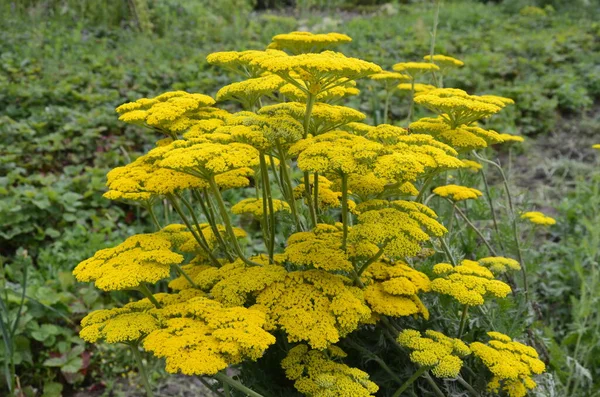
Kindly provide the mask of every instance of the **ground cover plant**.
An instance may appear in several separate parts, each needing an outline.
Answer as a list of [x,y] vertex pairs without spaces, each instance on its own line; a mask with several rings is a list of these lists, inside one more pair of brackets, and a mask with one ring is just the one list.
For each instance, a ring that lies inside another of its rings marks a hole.
[[[157,28],[139,34],[83,27],[74,35],[58,25],[20,31],[12,20],[3,32],[8,51],[3,53],[2,142],[2,234],[4,320],[10,330],[0,353],[6,365],[2,382],[6,388],[15,373],[15,393],[57,395],[85,387],[88,394],[112,390],[116,374],[134,368],[129,376],[137,384],[137,369],[130,351],[104,344],[86,345],[78,336],[80,319],[94,309],[125,306],[131,299],[143,297],[120,292],[103,293],[85,283],[76,283],[70,272],[74,265],[102,248],[115,247],[135,233],[151,233],[154,225],[147,207],[130,202],[114,202],[101,198],[108,169],[129,163],[153,147],[157,136],[136,125],[117,121],[113,109],[124,102],[177,90],[210,93],[230,114],[282,100],[302,102],[293,86],[279,87],[254,107],[257,97],[240,96],[237,85],[219,93],[220,87],[241,77],[205,62],[208,50],[262,49],[273,34],[298,28],[294,20],[280,14],[259,16],[263,31],[244,21],[236,28],[243,36],[221,32],[215,42],[198,41],[205,48],[194,53]],[[582,228],[578,218],[596,219],[593,210],[581,210],[594,196],[594,185],[582,177],[570,179],[575,166],[585,176],[597,125],[589,112],[597,98],[594,58],[577,49],[597,53],[596,24],[577,24],[577,20],[550,9],[516,11],[508,24],[494,17],[498,11],[508,13],[507,8],[459,3],[441,7],[435,52],[458,56],[466,65],[444,72],[443,79],[426,72],[411,78],[412,71],[392,66],[401,61],[427,63],[434,12],[430,5],[401,7],[399,16],[380,11],[363,16],[347,16],[343,31],[355,39],[338,48],[349,56],[363,57],[391,71],[358,80],[356,87],[344,87],[347,97],[322,99],[351,107],[367,116],[364,122],[373,126],[388,123],[408,128],[408,119],[432,118],[435,110],[413,101],[428,84],[459,87],[476,94],[502,94],[517,101],[483,123],[484,128],[533,136],[550,132],[557,123],[583,139],[572,143],[586,155],[582,163],[553,164],[551,184],[559,193],[564,185],[577,187],[568,197],[521,195],[515,185],[515,159],[531,157],[530,143],[495,144],[496,151],[478,151],[487,160],[500,155],[504,176],[496,165],[476,158],[486,170],[488,180],[484,184],[479,171],[464,169],[433,178],[425,189],[427,203],[450,232],[445,235],[453,258],[483,259],[493,250],[527,264],[531,305],[522,302],[522,275],[517,278],[515,302],[501,298],[485,313],[469,309],[464,316],[466,330],[496,329],[537,348],[550,373],[536,380],[541,385],[530,393],[588,395],[594,390],[596,344],[594,314],[596,279],[592,277],[597,257],[594,251],[569,249],[594,235],[593,221]],[[253,197],[262,197],[262,175],[247,175],[251,188],[222,191],[234,223],[247,231],[241,242],[246,253],[284,252],[288,235],[311,222],[309,203],[320,209],[318,221],[333,224],[342,220],[341,178],[309,175],[308,189],[318,196],[331,193],[328,204],[306,201],[297,185],[294,194],[300,226],[282,192],[281,163],[267,164],[277,233],[268,234],[270,218],[261,221],[264,210]],[[382,395],[392,395],[399,387],[377,360],[395,351],[388,336],[375,340],[367,324],[339,343],[346,353],[345,364],[368,372]],[[420,293],[431,314],[420,330],[431,328],[453,333],[451,323],[460,328],[461,308],[452,306],[439,313],[436,293]],[[530,228],[517,212],[541,209],[558,219],[558,226]],[[431,266],[448,260],[434,237],[435,256],[406,261],[431,278],[437,277]],[[360,222],[355,205],[371,198],[349,180],[347,221]],[[263,371],[246,369],[227,373],[251,388],[270,381]],[[277,393],[289,394],[291,384],[280,368],[281,357],[272,357],[272,346],[261,360],[279,373]],[[414,374],[406,365],[411,348],[404,347],[387,366],[404,381]],[[179,222],[175,208],[163,199],[151,201],[160,224]],[[338,30],[335,20],[320,26],[324,14],[307,14],[305,23],[314,31]],[[165,378],[160,362],[144,355],[153,388]],[[469,391],[457,381],[436,380],[439,388],[448,395]],[[304,183],[304,174],[295,161],[288,159],[293,185]],[[435,392],[423,376],[410,385],[417,394]],[[411,134],[420,134],[436,124],[426,119],[411,126]],[[502,63],[488,61],[499,53],[509,60],[506,73],[494,71]],[[503,36],[516,29],[528,30],[509,46]],[[446,185],[471,186],[484,194],[448,187],[433,193],[433,188]],[[195,197],[183,195],[196,209],[199,221],[206,221]],[[581,264],[574,271],[563,265],[567,254],[578,252],[569,262]],[[506,200],[504,177],[512,191],[513,209]],[[167,282],[158,282],[154,293],[167,292]],[[143,53],[123,51],[123,47],[151,49]],[[562,305],[564,293],[572,297],[568,305]],[[480,197],[455,201],[462,194]],[[192,29],[184,33],[201,41]],[[327,126],[319,125],[316,131],[326,133]],[[472,385],[483,392],[486,383]],[[421,189],[423,176],[413,183]],[[461,374],[467,384],[474,378]],[[448,134],[438,131],[440,141]],[[399,55],[390,57],[388,49]]]

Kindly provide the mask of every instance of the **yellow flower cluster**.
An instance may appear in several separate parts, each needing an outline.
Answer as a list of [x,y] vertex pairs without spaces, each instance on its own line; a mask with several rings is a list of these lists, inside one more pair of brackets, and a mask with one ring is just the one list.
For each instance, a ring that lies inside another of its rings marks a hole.
[[288,239],[285,254],[288,261],[299,268],[313,268],[331,271],[341,270],[342,271],[351,271],[353,267],[346,254],[341,248],[342,242],[342,232],[334,226],[323,224],[316,227],[312,232],[300,232],[292,234]]
[[310,32],[296,31],[291,33],[275,35],[272,39],[272,43],[267,47],[271,49],[286,50],[294,54],[309,53],[317,53],[327,49],[331,49],[341,44],[347,43],[353,41],[350,37],[344,34],[336,33],[318,34],[314,34]]
[[367,373],[356,368],[352,368],[335,360],[347,357],[344,351],[334,345],[325,351],[311,350],[307,345],[301,344],[292,348],[281,362],[281,366],[285,371],[287,378],[294,381],[294,387],[302,394],[315,397],[337,397],[341,396],[356,397],[366,397],[374,395],[379,389],[377,385],[370,380]]
[[[356,86],[356,81],[349,81],[322,91],[316,95],[316,103],[332,103],[336,102],[342,98],[349,96],[357,95],[361,92]],[[302,83],[298,81],[296,85],[288,83],[282,86],[279,90],[281,94],[293,101],[306,103],[308,97],[306,92],[297,87]]]
[[[341,207],[341,200],[342,192],[334,190],[334,183],[330,180],[323,176],[318,175],[318,191],[317,195],[318,207],[320,210],[324,210]],[[312,198],[305,198],[305,184],[302,183],[294,188],[294,198],[297,199],[304,197],[305,201]],[[309,175],[309,183],[311,190],[314,189],[314,175]],[[349,200],[349,205],[352,205],[353,202]]]
[[438,54],[432,56],[430,55],[423,56],[423,60],[432,62],[435,64],[443,71],[450,69],[464,66],[464,62],[452,57]]
[[216,97],[217,101],[233,100],[241,103],[244,109],[250,110],[256,106],[261,98],[265,96],[273,96],[275,91],[282,87],[286,82],[278,76],[274,75],[266,75],[266,76],[254,78],[230,84],[221,88],[217,93]]
[[433,193],[441,197],[448,198],[455,202],[460,201],[472,199],[476,199],[482,196],[482,192],[476,189],[464,186],[454,185],[445,185],[433,189]]
[[409,76],[413,80],[419,76],[423,74],[433,72],[441,70],[437,65],[429,62],[404,62],[393,65],[393,70]]
[[[233,214],[250,214],[259,219],[263,217],[263,204],[264,200],[261,198],[248,198],[239,202],[230,208]],[[285,211],[290,212],[290,208],[289,204],[284,201],[280,200],[272,200],[274,212],[280,212]]]
[[444,378],[455,378],[458,376],[463,364],[462,358],[472,353],[467,345],[459,339],[449,337],[440,332],[429,330],[425,331],[425,336],[422,336],[420,332],[412,329],[408,329],[401,332],[397,339],[401,345],[411,350],[410,357],[411,361],[421,366],[431,368],[432,373],[437,377]]
[[212,375],[223,369],[247,359],[255,360],[261,357],[265,350],[275,342],[275,338],[263,329],[266,317],[260,311],[247,309],[242,307],[225,308],[218,302],[202,297],[195,297],[186,302],[169,305],[159,311],[162,321],[161,328],[152,331],[143,341],[144,348],[160,358],[165,358],[167,372],[191,375]]
[[493,273],[496,275],[505,273],[511,270],[520,270],[521,268],[519,262],[511,258],[501,257],[486,257],[478,260],[479,264],[488,268]]
[[556,224],[556,220],[553,218],[546,215],[541,212],[537,211],[529,211],[531,212],[526,212],[521,215],[521,218],[527,220],[532,223],[538,225],[546,226],[550,226]]
[[495,279],[493,273],[487,268],[482,266],[477,262],[469,260],[463,260],[460,265],[456,266],[445,263],[436,264],[433,269],[434,273],[441,276],[435,279],[431,282],[431,290],[441,294],[450,295],[463,305],[473,306],[482,305],[484,302],[484,297],[490,295],[501,298],[506,297],[511,291],[510,286],[503,282]]
[[436,87],[430,84],[418,83],[410,84],[412,83],[401,83],[396,86],[397,90],[404,91],[410,91],[414,90],[415,93],[423,93],[431,90],[436,89]]
[[486,344],[476,342],[470,343],[470,348],[475,356],[482,360],[486,367],[492,372],[493,376],[492,380],[488,384],[488,388],[490,392],[495,393],[505,392],[511,397],[522,397],[526,396],[528,391],[538,386],[533,379],[533,375],[545,372],[545,365],[539,358],[537,352],[531,347],[514,341],[506,335],[496,332],[488,332],[488,336],[492,339]]
[[155,128],[172,137],[190,127],[198,117],[198,111],[203,108],[214,104],[216,102],[211,97],[201,94],[191,94],[184,91],[174,91],[162,94],[154,98],[144,98],[121,105],[116,110],[120,115],[119,120],[129,123],[149,126]]
[[403,263],[390,264],[379,261],[370,265],[364,274],[365,278],[370,281],[364,292],[365,299],[373,311],[379,314],[397,317],[421,314],[425,319],[429,319],[429,312],[418,297],[419,292],[430,292],[430,279],[423,273],[418,271]]
[[254,78],[262,76],[264,74],[265,70],[260,67],[258,63],[262,58],[277,56],[285,56],[286,54],[282,51],[272,49],[268,49],[265,51],[252,50],[242,51],[228,51],[209,54],[206,59],[209,64],[215,65],[224,68],[242,76],[250,78]]
[[595,149],[600,150],[600,144],[596,144],[592,145],[592,148]]

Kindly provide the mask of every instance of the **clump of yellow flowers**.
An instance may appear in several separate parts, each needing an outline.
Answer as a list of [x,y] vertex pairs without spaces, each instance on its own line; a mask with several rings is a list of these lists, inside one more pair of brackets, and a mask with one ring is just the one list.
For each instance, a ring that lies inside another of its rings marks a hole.
[[[108,175],[106,198],[140,205],[151,219],[156,231],[132,236],[113,248],[103,249],[74,268],[76,278],[106,291],[132,291],[132,301],[123,306],[92,312],[82,320],[81,337],[88,342],[123,343],[131,348],[143,375],[142,349],[164,360],[166,372],[216,378],[223,393],[256,396],[277,383],[278,395],[293,395],[292,388],[307,396],[371,396],[380,390],[398,397],[422,376],[437,393],[437,382],[458,380],[468,391],[472,388],[460,373],[472,354],[492,372],[488,389],[519,397],[535,386],[532,376],[545,370],[533,349],[492,331],[488,344],[477,342],[478,333],[465,334],[469,307],[483,306],[511,294],[511,284],[497,278],[522,267],[520,261],[497,255],[456,263],[445,242],[450,226],[427,202],[429,180],[459,170],[482,171],[482,164],[468,158],[470,151],[505,141],[502,135],[477,123],[501,111],[512,100],[492,95],[472,95],[460,90],[415,82],[432,74],[442,75],[464,63],[446,55],[425,56],[424,62],[397,63],[389,73],[376,64],[336,52],[337,47],[352,40],[347,35],[295,32],[275,36],[266,50],[211,53],[208,62],[231,73],[237,80],[219,90],[215,96],[175,91],[118,106],[119,120],[157,131],[156,147],[129,164],[113,169]],[[436,114],[405,125],[370,125],[362,111],[341,104],[344,98],[360,93],[356,80],[369,77],[384,84],[388,95],[404,84],[411,90],[415,102]],[[457,210],[459,202],[480,197],[484,193],[468,186],[440,185],[432,194],[449,199]],[[365,333],[391,342],[385,358],[375,356],[361,338]],[[464,308],[459,326],[437,318],[444,304],[456,308],[450,296]],[[366,359],[374,359],[394,380],[378,385],[363,365]],[[551,224],[544,216],[529,212],[522,216],[536,223]],[[260,385],[250,374],[260,370],[271,385]],[[431,267],[429,257],[446,253],[446,260]],[[218,106],[224,102],[234,102],[237,113]],[[237,380],[226,369],[236,366]],[[148,395],[152,395],[151,384],[144,382]],[[458,328],[457,337],[447,336]]]

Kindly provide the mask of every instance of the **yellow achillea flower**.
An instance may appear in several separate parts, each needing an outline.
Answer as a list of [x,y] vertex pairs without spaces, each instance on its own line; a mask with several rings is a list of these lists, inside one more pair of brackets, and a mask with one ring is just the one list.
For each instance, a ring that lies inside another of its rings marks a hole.
[[519,262],[513,259],[504,257],[486,257],[478,260],[479,264],[488,268],[496,275],[505,273],[510,270],[520,270],[521,268]]
[[304,171],[322,174],[367,174],[370,170],[371,166],[384,151],[384,146],[376,142],[371,141],[365,138],[341,131],[334,131],[299,141],[289,149],[289,154],[298,156],[298,167]]
[[217,118],[208,118],[210,119],[199,120],[192,125],[183,135],[183,138],[189,140],[201,137],[202,135],[209,134],[213,132],[218,128],[224,125],[225,121],[221,119]]
[[490,144],[494,144],[503,142],[501,135],[493,130],[488,130],[475,126],[470,126],[462,125],[453,129],[449,123],[441,116],[436,118],[423,118],[410,124],[409,128],[411,132],[428,134],[460,151],[467,151],[484,148]]
[[268,47],[269,49],[286,50],[293,54],[312,53],[317,53],[327,49],[332,49],[342,44],[353,41],[350,37],[344,34],[336,33],[318,34],[314,34],[310,32],[296,31],[290,33],[277,35],[272,38],[272,42]]
[[274,75],[268,75],[260,77],[253,78],[239,82],[232,83],[223,87],[217,92],[216,99],[220,102],[227,100],[232,100],[241,103],[244,108],[249,110],[256,106],[261,98],[265,96],[273,97],[275,91],[285,84],[285,81],[278,76]]
[[505,392],[511,397],[523,397],[527,395],[528,390],[534,389],[537,385],[533,379],[533,375],[540,374],[545,371],[545,364],[540,360],[536,351],[531,347],[511,340],[511,338],[498,332],[488,332],[488,336],[492,339],[486,344],[476,342],[470,343],[470,348],[475,356],[482,360],[486,367],[492,372],[493,376],[491,380],[488,384],[488,390],[493,393]]
[[246,359],[257,360],[269,346],[275,343],[275,337],[262,329],[266,318],[262,312],[241,307],[226,308],[216,301],[201,297],[197,297],[182,303],[167,306],[158,311],[163,318],[161,328],[153,331],[144,339],[143,347],[158,357],[166,359],[166,371],[170,373],[182,373],[188,375],[213,375],[228,366],[238,364]]
[[255,50],[239,51],[233,51],[217,52],[209,54],[206,59],[208,63],[217,66],[222,67],[235,73],[246,77],[253,78],[259,77],[264,74],[265,70],[260,67],[256,61],[269,57],[288,56],[285,52],[268,48],[266,51]]
[[438,88],[415,96],[415,103],[422,105],[434,112],[438,114],[449,124],[451,128],[455,128],[461,125],[468,125],[477,120],[485,118],[497,113],[507,105],[506,101],[490,96],[483,96],[469,95],[463,90],[452,88]]
[[464,186],[454,185],[445,185],[433,189],[433,193],[441,197],[448,198],[455,202],[460,201],[472,199],[476,199],[482,196],[482,192],[476,189]]
[[411,361],[423,367],[431,368],[432,373],[437,377],[442,378],[455,378],[458,376],[463,364],[462,358],[472,353],[467,345],[459,339],[449,337],[440,332],[429,330],[425,331],[424,338],[419,331],[408,329],[400,333],[397,339],[401,345],[411,350],[410,357]]
[[449,69],[456,68],[464,66],[464,62],[452,57],[438,54],[432,56],[430,55],[423,56],[423,60],[432,62],[440,68],[442,72],[444,72]]
[[150,234],[141,234],[130,237],[116,247],[104,249],[97,251],[94,256],[79,263],[73,272],[78,281],[85,282],[93,281],[97,287],[105,291],[131,289],[137,288],[144,283],[155,283],[170,276],[171,266],[180,264],[184,260],[183,256],[172,251],[174,245],[167,234],[158,232]]
[[365,279],[373,281],[366,288],[364,292],[365,299],[371,308],[373,312],[384,315],[393,316],[397,317],[420,314],[426,319],[430,317],[427,309],[420,300],[417,294],[421,292],[428,292],[430,289],[430,279],[423,273],[418,271],[403,263],[398,263],[391,265],[380,261],[371,264],[364,274]]
[[394,144],[388,147],[396,154],[403,156],[408,156],[412,154],[414,160],[423,166],[425,171],[433,171],[439,169],[453,169],[462,168],[463,162],[456,157],[459,153],[451,147],[437,140],[431,136],[424,134],[410,134],[412,135],[400,136]]
[[[318,179],[318,207],[320,210],[324,210],[341,207],[341,202],[342,192],[333,190],[333,182],[319,174]],[[300,199],[304,197],[305,202],[309,199],[315,199],[311,196],[310,198],[305,197],[305,184],[298,184],[294,189],[294,199]],[[311,190],[312,191],[314,184],[314,175],[310,175],[309,178]],[[348,203],[351,203],[350,199]]]
[[[103,309],[94,311],[83,318],[81,322],[82,329],[79,334],[81,338],[88,342],[93,343],[102,340],[109,344],[135,342],[139,341],[151,332],[161,327],[159,317],[155,311],[156,307],[146,298],[139,301],[129,303],[121,308]],[[194,297],[204,295],[201,291],[190,289],[183,293],[175,294],[165,294],[163,293],[154,295],[155,299],[163,305],[167,305],[186,301]]]
[[[337,101],[342,98],[359,94],[360,90],[356,88],[356,81],[350,81],[348,82],[328,89],[319,93],[316,97],[316,102],[324,102],[330,104]],[[291,101],[302,102],[306,103],[307,99],[307,93],[298,88],[297,85],[287,83],[279,89],[279,92]]]
[[415,94],[416,93],[423,93],[436,89],[436,87],[432,85],[428,84],[419,83],[415,83],[414,86],[410,83],[401,83],[396,86],[397,90],[404,91],[412,91],[414,87]]
[[462,161],[464,165],[464,168],[466,168],[470,170],[471,171],[476,172],[482,169],[483,167],[481,164],[475,161],[466,159],[463,159]]
[[[316,102],[312,108],[311,119],[308,131],[314,135],[319,135],[340,127],[346,124],[363,120],[367,117],[363,113],[348,107],[331,105],[324,103]],[[259,110],[259,114],[274,116],[288,115],[300,121],[304,119],[306,108],[305,104],[297,102],[287,102],[279,104],[266,106]]]
[[371,74],[380,72],[381,68],[376,64],[355,58],[351,58],[336,52],[326,51],[318,54],[305,54],[283,57],[264,58],[255,62],[262,68],[281,77],[304,92],[316,96],[321,92],[357,79],[365,77]]
[[501,139],[503,143],[518,142],[516,143],[524,142],[524,137],[516,135],[514,135],[506,133],[501,133],[503,134],[499,134]]
[[130,102],[117,107],[116,110],[120,115],[119,120],[129,123],[141,125],[145,125],[155,128],[172,137],[190,127],[194,122],[195,115],[200,109],[214,104],[216,102],[211,97],[201,94],[191,94],[184,91],[174,91],[165,93],[151,99],[145,98],[140,99],[134,102]]
[[[231,207],[231,212],[235,214],[250,214],[259,219],[263,217],[263,198],[248,198],[244,199]],[[272,200],[273,204],[273,208],[274,212],[278,212],[285,211],[290,212],[289,204],[284,201],[275,199]]]
[[387,84],[388,82],[395,85],[402,81],[410,80],[410,76],[400,73],[396,72],[392,72],[383,70],[384,71],[370,75],[369,78],[375,81],[381,81]]
[[595,149],[600,150],[600,144],[596,144],[592,145],[592,148]]
[[[372,172],[363,175],[353,174],[348,178],[348,187],[350,192],[354,195],[359,197],[362,201],[366,201],[371,198],[380,194],[386,189],[386,185],[388,185],[388,179],[378,177]],[[408,195],[412,195],[416,189],[412,184],[407,183],[398,187],[397,191],[402,194]]]
[[348,278],[321,270],[308,270],[288,273],[284,281],[278,281],[270,285],[258,294],[256,298],[256,305],[251,307],[267,313],[267,329],[274,329],[278,327],[285,331],[289,342],[307,341],[314,349],[323,349],[356,329],[360,323],[367,321],[371,315],[371,311],[365,304],[362,291],[358,288],[347,285]]
[[407,75],[414,80],[419,76],[426,73],[438,71],[441,69],[438,66],[432,63],[426,62],[405,62],[393,65],[393,70]]
[[546,226],[550,226],[556,224],[556,220],[553,218],[546,215],[541,212],[537,211],[529,211],[531,212],[526,212],[521,215],[521,219],[525,219],[534,224],[539,225]]
[[356,368],[352,368],[334,360],[346,357],[346,353],[337,346],[332,346],[325,351],[311,350],[307,345],[301,344],[291,349],[281,363],[288,379],[295,381],[294,386],[299,392],[307,396],[318,397],[336,397],[340,396],[367,397],[374,395],[379,389],[377,385],[369,380],[369,374]]
[[269,149],[280,145],[286,148],[291,144],[296,142],[302,138],[304,131],[301,123],[289,115],[285,114],[277,114],[269,116],[250,112],[242,112],[232,115],[228,120],[228,126],[231,126],[229,132],[234,140],[239,142],[246,143],[264,152]]
[[482,305],[484,302],[484,298],[487,294],[497,297],[502,298],[506,297],[511,290],[510,286],[503,282],[495,279],[493,273],[487,268],[482,266],[477,262],[469,260],[463,260],[459,266],[452,266],[451,264],[443,263],[438,264],[433,267],[434,274],[442,276],[431,281],[431,287],[432,291],[451,296],[464,305],[473,306]]
[[389,202],[385,200],[371,200],[357,205],[357,210],[361,213],[358,217],[358,224],[352,227],[349,234],[349,241],[356,243],[361,242],[368,242],[376,245],[383,250],[388,257],[405,257],[417,255],[421,250],[421,244],[429,240],[431,235],[439,237],[448,231],[436,220],[437,215],[426,206],[419,203],[400,200]]
[[353,267],[346,254],[341,248],[342,242],[342,233],[334,226],[321,224],[309,232],[300,232],[292,234],[288,239],[285,251],[287,261],[301,268],[313,268],[331,271],[341,270],[344,271],[351,271]]

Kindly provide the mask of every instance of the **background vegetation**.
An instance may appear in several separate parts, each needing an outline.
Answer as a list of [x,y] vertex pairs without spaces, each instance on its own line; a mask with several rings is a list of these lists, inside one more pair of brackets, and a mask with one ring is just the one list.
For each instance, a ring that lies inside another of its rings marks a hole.
[[[135,387],[127,387],[129,377],[137,384],[136,375],[128,372],[131,358],[106,347],[100,349],[84,344],[77,336],[79,320],[85,313],[103,306],[108,296],[73,280],[72,267],[101,248],[112,246],[133,233],[151,229],[133,208],[102,199],[106,172],[147,149],[153,139],[142,130],[119,122],[113,108],[124,102],[174,89],[212,94],[228,80],[204,62],[209,51],[263,48],[274,34],[295,30],[340,31],[355,39],[344,51],[387,67],[399,61],[420,60],[429,50],[432,7],[430,2],[391,3],[377,0],[265,0],[253,2],[246,0],[137,0],[119,1],[97,0],[0,0],[0,12],[11,17],[0,19],[0,283],[3,336],[0,359],[18,372],[22,395],[102,395],[135,393]],[[533,234],[526,254],[538,309],[527,315],[552,368],[545,390],[557,390],[556,395],[590,396],[600,388],[600,269],[600,172],[590,144],[600,142],[600,22],[600,3],[589,0],[571,2],[510,0],[503,2],[443,2],[435,51],[462,59],[467,65],[451,77],[446,84],[478,94],[491,93],[511,97],[518,103],[493,125],[497,131],[522,134],[528,137],[522,149],[499,153],[519,202],[545,210],[559,220],[546,236]],[[359,83],[362,93],[355,103],[376,122],[381,121],[381,93],[368,83]],[[391,119],[396,120],[406,98],[393,96]],[[196,389],[192,380],[181,390],[165,384],[168,396]],[[475,237],[464,237],[465,250],[475,250]],[[155,381],[160,382],[161,374],[154,370]],[[491,189],[500,196],[501,185]],[[114,293],[112,299],[125,299]]]

